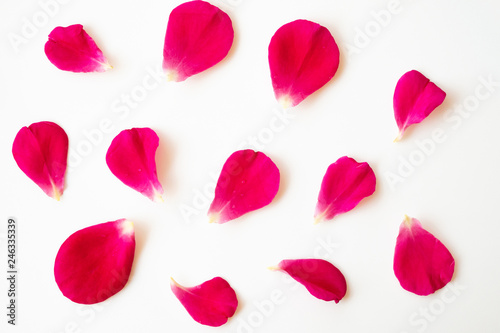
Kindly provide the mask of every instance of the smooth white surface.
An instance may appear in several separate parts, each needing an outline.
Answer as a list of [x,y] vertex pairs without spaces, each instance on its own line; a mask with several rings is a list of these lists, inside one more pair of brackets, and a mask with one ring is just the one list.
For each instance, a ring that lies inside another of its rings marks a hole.
[[[0,108],[2,116],[0,123],[0,234],[5,233],[7,217],[15,216],[19,224],[19,306],[18,326],[11,328],[1,310],[1,332],[215,332],[194,322],[170,291],[169,276],[186,285],[198,284],[217,275],[226,278],[236,291],[240,301],[239,311],[217,332],[500,332],[500,283],[500,221],[497,208],[500,197],[499,111],[500,99],[500,3],[496,1],[400,0],[398,6],[387,0],[333,1],[224,0],[211,2],[229,13],[237,35],[229,56],[217,66],[182,83],[163,83],[159,69],[168,14],[180,1],[123,1],[71,0],[52,8],[53,15],[44,23],[40,1],[2,1],[0,5]],[[62,296],[53,279],[53,262],[60,244],[75,230],[124,217],[136,222],[137,250],[132,277],[124,290],[104,303],[91,307],[75,304]],[[341,49],[341,67],[332,81],[290,112],[288,122],[273,132],[268,131],[280,111],[272,91],[267,60],[267,46],[272,35],[281,25],[298,18],[313,20],[329,28]],[[206,215],[215,180],[227,156],[241,147],[260,149],[273,158],[282,172],[282,185],[277,199],[269,206],[225,225],[208,225]],[[417,218],[450,249],[457,263],[451,286],[425,298],[403,291],[392,271],[394,244],[404,213]],[[70,156],[71,169],[66,176],[66,189],[60,203],[48,197],[20,171],[11,155],[11,144],[19,128],[42,120],[55,121],[67,131],[72,152],[91,147],[85,157]],[[165,203],[157,205],[116,180],[105,165],[105,153],[113,137],[123,129],[146,126],[153,128],[161,138],[157,158],[159,178],[165,189]],[[328,223],[313,225],[313,212],[321,180],[328,165],[344,154],[370,163],[378,177],[377,192],[352,211]],[[42,46],[53,27],[80,23],[95,40],[115,68],[105,74],[75,74],[57,70],[45,57]],[[397,131],[392,108],[392,97],[397,78],[410,69],[418,69],[448,93],[444,104],[422,123],[409,129],[403,142],[392,143]],[[319,301],[281,274],[265,269],[283,258],[324,257],[342,270],[348,282],[348,296],[338,304]],[[162,81],[133,108],[121,100],[146,83],[155,84],[151,71]],[[40,21],[36,32],[15,50],[8,37],[22,34],[23,26],[36,17]],[[455,112],[454,107],[473,102],[477,92],[485,96],[472,111]],[[424,154],[419,146],[437,132],[443,140]],[[382,27],[372,13],[396,8]],[[387,174],[407,171],[400,182],[392,186]],[[7,302],[5,278],[0,279],[0,304]],[[198,213],[186,220],[179,209],[189,206]],[[5,239],[1,239],[0,266],[5,272]],[[480,85],[487,79],[497,82],[490,92]],[[405,171],[402,160],[411,160],[419,165]],[[112,127],[107,133],[96,132],[103,121]],[[368,29],[371,36],[363,39],[359,32]],[[257,146],[248,139],[260,136]]]

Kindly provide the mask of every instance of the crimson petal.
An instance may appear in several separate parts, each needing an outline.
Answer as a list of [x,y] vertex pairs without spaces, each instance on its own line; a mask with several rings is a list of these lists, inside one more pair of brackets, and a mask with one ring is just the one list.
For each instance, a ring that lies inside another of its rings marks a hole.
[[322,182],[315,213],[315,219],[317,223],[323,220],[328,220],[333,219],[336,215],[350,211],[364,198],[374,193],[376,185],[376,178],[374,173],[369,164],[365,162],[361,163],[356,162],[354,159],[344,156],[329,166]]
[[271,269],[280,270],[286,272],[294,279],[306,287],[307,290],[316,298],[326,301],[335,301],[337,304],[345,295],[347,290],[347,286],[345,278],[338,268],[326,260],[318,259],[295,259],[291,260],[282,260],[277,267],[271,267]]
[[448,249],[435,237],[430,233],[422,228],[421,224],[417,219],[406,216],[400,227],[395,249],[394,262],[393,266],[395,274],[401,285],[404,289],[418,295],[429,295],[442,288],[451,280],[454,272],[455,261]]
[[106,154],[106,161],[108,166],[112,173],[126,185],[141,193],[154,201],[163,201],[162,197],[163,189],[157,177],[155,158],[156,150],[159,144],[159,139],[156,133],[150,128],[133,128],[121,132],[114,138]]
[[203,1],[191,1],[182,4],[175,8],[170,14],[165,38],[163,54],[163,68],[166,72],[169,81],[182,81],[215,65],[225,58],[233,44],[234,33],[231,20],[228,15],[217,7]]
[[415,69],[404,74],[399,80],[396,86],[393,101],[395,118],[400,131],[398,136],[394,141],[399,141],[408,127],[413,124],[419,123],[423,120],[437,107],[445,100],[446,93],[438,87],[426,77]]
[[135,235],[132,222],[123,219],[117,221],[98,224],[78,231],[71,235],[61,246],[56,257],[54,269],[55,280],[62,293],[73,302],[84,304],[94,304],[105,300],[122,290],[128,281],[134,259],[135,245]]
[[269,47],[269,62],[273,87],[277,100],[285,107],[295,106],[311,94],[326,84],[336,73],[339,63],[339,49],[334,39],[328,29],[316,23],[305,20],[297,20],[284,25],[278,29],[272,38]]
[[59,201],[64,189],[64,177],[67,165],[68,145],[68,137],[64,130],[55,123],[46,121],[32,124],[28,127],[23,127],[17,134],[13,143],[12,151],[14,158],[20,169],[44,191],[49,196]]
[[57,27],[52,30],[45,45],[45,53],[51,63],[61,70],[75,72],[104,72],[111,68],[107,60],[92,38],[88,35],[80,24],[77,24],[66,27]]
[[208,212],[211,222],[224,223],[234,219],[244,214],[261,208],[269,204],[277,194],[279,188],[280,176],[279,170],[271,159],[261,152],[256,152],[252,150],[240,150],[232,154],[225,163],[219,177],[215,191],[215,197]]
[[173,279],[171,279],[171,288],[173,292],[194,320],[199,323],[205,325],[215,327],[221,326],[227,322],[229,318],[233,316],[238,306],[238,301],[235,292],[226,280],[220,277],[216,277],[195,287],[184,287],[180,285]]

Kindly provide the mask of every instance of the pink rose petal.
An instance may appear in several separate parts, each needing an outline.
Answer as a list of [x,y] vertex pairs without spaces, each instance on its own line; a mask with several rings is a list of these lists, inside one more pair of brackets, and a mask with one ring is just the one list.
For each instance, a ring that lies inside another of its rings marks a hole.
[[451,280],[454,272],[455,261],[448,249],[436,238],[430,233],[422,228],[421,224],[417,219],[406,216],[400,227],[395,249],[394,262],[394,272],[402,287],[406,290],[419,295],[429,295],[442,288]]
[[106,161],[108,166],[112,173],[126,185],[141,193],[153,201],[162,201],[163,188],[159,182],[157,176],[155,158],[156,150],[159,144],[159,139],[156,133],[150,128],[133,128],[121,132],[114,138],[106,154]]
[[92,304],[102,302],[122,290],[128,281],[134,259],[135,245],[135,237],[133,223],[124,219],[104,223],[85,228],[74,233],[61,245],[56,257],[54,271],[56,283],[63,294],[72,301],[81,304]]
[[107,60],[92,38],[88,35],[80,24],[77,24],[66,27],[55,27],[49,35],[49,39],[45,45],[45,52],[51,63],[61,70],[75,72],[103,72],[111,68]]
[[216,277],[195,287],[184,287],[178,284],[175,280],[171,279],[171,288],[173,292],[195,321],[203,325],[217,327],[226,323],[229,318],[233,316],[238,306],[238,302],[235,291],[231,287],[227,281],[220,277]]
[[170,13],[165,39],[163,55],[163,68],[166,72],[169,81],[183,81],[187,78],[203,71],[219,63],[228,53],[233,43],[234,33],[231,20],[227,14],[216,7],[204,1],[192,1],[181,4]]
[[315,219],[317,223],[323,220],[328,220],[333,219],[336,215],[351,211],[364,198],[374,193],[376,185],[376,178],[374,173],[369,164],[365,162],[361,163],[356,162],[354,159],[344,156],[329,166],[322,182],[315,213]]
[[329,262],[321,259],[298,259],[294,260],[282,260],[277,267],[271,267],[271,269],[281,270],[289,274],[294,279],[306,287],[307,290],[316,298],[326,301],[335,301],[337,304],[345,295],[347,290],[347,286],[345,278],[338,268]]
[[13,143],[12,152],[15,159],[20,169],[44,191],[49,196],[59,201],[64,189],[64,176],[66,171],[68,151],[68,136],[62,128],[53,122],[38,122],[22,128],[17,134]]
[[336,73],[339,63],[339,49],[334,39],[328,29],[316,23],[305,20],[297,20],[284,25],[278,29],[272,38],[269,47],[269,62],[273,87],[277,100],[285,107],[295,106],[311,94],[326,84]]
[[394,141],[399,141],[408,127],[413,124],[419,123],[423,120],[437,107],[445,100],[446,93],[438,87],[418,71],[413,70],[404,74],[399,80],[396,86],[393,101],[395,118],[400,131],[398,136]]
[[208,212],[211,222],[224,223],[234,219],[244,214],[261,208],[269,204],[277,194],[279,188],[280,178],[280,174],[278,169],[272,160],[263,153],[250,150],[240,150],[232,154],[227,160],[224,165],[218,180],[215,192],[215,197]]

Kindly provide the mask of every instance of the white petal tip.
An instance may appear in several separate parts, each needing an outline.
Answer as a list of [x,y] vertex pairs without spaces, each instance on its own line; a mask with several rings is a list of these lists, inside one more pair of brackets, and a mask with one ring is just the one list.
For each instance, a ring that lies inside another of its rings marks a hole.
[[178,80],[178,73],[176,71],[172,70],[166,70],[166,74],[167,82],[177,82]]
[[100,66],[100,68],[96,71],[101,72],[105,72],[113,68],[106,59],[104,60],[107,62],[99,62]]
[[321,213],[320,213],[316,215],[315,215],[314,219],[314,223],[312,224],[316,225],[326,220],[325,216],[325,214],[326,216],[325,211]]
[[163,203],[164,201],[163,197],[160,194],[156,193],[153,199],[154,202],[157,203]]
[[293,106],[292,99],[287,95],[280,97],[278,100],[279,103],[283,109],[287,109]]
[[129,235],[129,236],[134,234],[134,225],[132,221],[128,220],[125,219],[121,224],[120,226],[122,235]]
[[53,182],[52,184],[52,193],[51,197],[58,201],[60,201],[61,197],[61,194],[57,188],[54,184]]
[[392,141],[394,142],[398,142],[402,139],[403,135],[404,132],[400,131],[402,132],[399,132],[398,136]]
[[404,226],[410,228],[412,224],[412,218],[409,216],[405,214],[403,222]]
[[219,214],[210,214],[209,217],[209,223],[218,223],[219,219]]

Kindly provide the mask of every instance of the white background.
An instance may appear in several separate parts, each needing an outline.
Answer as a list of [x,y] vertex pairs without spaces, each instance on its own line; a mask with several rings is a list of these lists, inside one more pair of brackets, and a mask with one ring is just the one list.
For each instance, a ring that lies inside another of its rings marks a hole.
[[[163,41],[169,13],[180,1],[123,1],[73,0],[50,7],[50,18],[39,1],[3,1],[0,5],[0,204],[1,233],[4,238],[8,216],[17,218],[19,243],[18,324],[14,329],[6,324],[7,280],[0,282],[1,331],[16,332],[286,332],[500,332],[500,220],[498,210],[500,195],[499,113],[500,95],[500,5],[499,1],[401,0],[393,8],[389,0],[330,1],[222,0],[212,2],[231,15],[235,30],[235,41],[228,57],[215,67],[182,83],[158,83],[150,75],[161,67]],[[119,294],[91,308],[72,303],[61,294],[53,278],[53,264],[58,248],[71,233],[88,226],[125,217],[136,223],[137,251],[130,281]],[[341,65],[333,80],[289,113],[287,123],[271,132],[270,125],[281,111],[273,95],[266,52],[272,34],[282,25],[301,17],[327,26],[341,48]],[[205,214],[213,195],[214,180],[229,154],[242,147],[262,150],[274,160],[283,174],[279,194],[271,205],[224,225],[210,225]],[[395,242],[404,213],[417,218],[450,249],[457,263],[452,285],[426,298],[402,290],[391,269]],[[72,153],[61,202],[49,198],[19,170],[11,154],[12,141],[20,128],[42,120],[55,121],[67,131]],[[121,183],[107,168],[104,155],[113,137],[125,128],[151,126],[161,137],[156,159],[160,181],[165,189],[165,204],[156,204]],[[313,213],[321,181],[328,165],[345,155],[370,163],[377,176],[377,191],[352,211],[324,224],[313,225]],[[47,59],[42,49],[53,27],[82,23],[115,68],[103,74],[76,74],[57,70]],[[194,322],[169,289],[170,276],[190,287],[218,275],[226,279],[236,291],[241,305],[233,318],[216,330]],[[446,101],[427,119],[410,129],[402,142],[392,143],[398,132],[392,109],[393,88],[401,75],[412,68],[421,71],[447,93]],[[338,304],[320,301],[279,273],[265,269],[284,258],[325,257],[345,273],[349,294]],[[128,111],[122,99],[133,94],[141,100]],[[3,237],[0,253],[2,271],[6,270],[6,245]],[[147,91],[142,88],[144,79],[157,86]],[[490,92],[481,80],[496,82]],[[436,130],[442,140],[430,143]],[[11,38],[24,38],[20,44],[12,45]],[[106,133],[99,129],[103,122],[109,124]],[[180,213],[191,206],[192,216]],[[256,136],[258,147],[247,139]],[[392,14],[380,16],[390,6]]]

